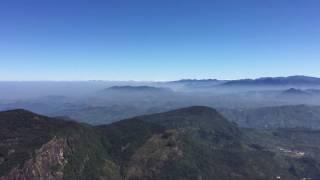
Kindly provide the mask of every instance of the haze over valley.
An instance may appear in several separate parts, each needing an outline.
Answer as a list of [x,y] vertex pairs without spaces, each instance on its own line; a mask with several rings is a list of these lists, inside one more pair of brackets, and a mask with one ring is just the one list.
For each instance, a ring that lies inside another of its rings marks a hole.
[[[145,114],[157,113],[184,107],[193,106],[208,106],[219,110],[230,119],[244,125],[242,122],[247,121],[244,117],[251,119],[251,121],[257,122],[261,116],[260,112],[268,111],[284,113],[281,118],[291,119],[296,117],[296,111],[305,113],[305,117],[301,116],[303,123],[291,125],[311,127],[311,124],[305,123],[304,119],[310,118],[309,111],[313,113],[313,119],[319,119],[320,93],[320,78],[316,78],[303,76],[292,76],[290,77],[268,78],[263,78],[252,80],[235,80],[231,81],[223,80],[185,80],[166,82],[120,82],[98,81],[68,82],[0,82],[0,86],[6,86],[6,88],[1,88],[1,96],[2,100],[0,104],[1,110],[7,110],[21,108],[37,113],[53,117],[64,117],[91,124],[106,124],[123,119]],[[246,117],[255,112],[259,112],[256,117]],[[300,110],[302,107],[308,109],[308,111]],[[265,121],[273,121],[271,117]],[[16,92],[19,96],[13,97]],[[261,125],[261,127],[269,125]]]

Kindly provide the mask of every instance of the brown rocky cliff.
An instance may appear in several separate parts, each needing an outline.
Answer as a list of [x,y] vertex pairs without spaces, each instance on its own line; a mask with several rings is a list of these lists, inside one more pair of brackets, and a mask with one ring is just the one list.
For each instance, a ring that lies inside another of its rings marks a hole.
[[67,148],[67,144],[65,139],[59,138],[54,138],[45,144],[38,150],[35,152],[35,156],[31,159],[24,163],[24,164],[21,168],[17,167],[11,170],[9,174],[5,176],[0,177],[0,180],[63,180],[63,172],[64,166],[68,163],[64,156]]

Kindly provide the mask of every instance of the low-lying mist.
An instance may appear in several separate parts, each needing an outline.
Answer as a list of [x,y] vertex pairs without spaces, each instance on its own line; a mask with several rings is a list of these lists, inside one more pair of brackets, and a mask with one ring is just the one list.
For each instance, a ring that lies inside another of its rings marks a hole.
[[[320,89],[318,85],[290,85],[286,84],[282,86],[278,85],[271,86],[269,85],[225,86],[226,81],[210,80],[182,80],[184,81],[166,82],[121,82],[101,81],[67,82],[0,82],[0,110],[4,110],[22,108],[38,113],[50,116],[56,116],[94,124],[105,124],[131,117],[141,115],[162,112],[183,107],[198,105],[201,106],[207,106],[219,109],[229,119],[236,122],[242,126],[249,126],[245,121],[250,121],[259,117],[248,118],[250,113],[242,113],[242,111],[247,111],[251,112],[266,107],[275,107],[304,105],[307,107],[314,107],[320,105]],[[264,127],[265,123],[264,125],[253,125],[257,127]],[[270,124],[265,127],[271,126]]]

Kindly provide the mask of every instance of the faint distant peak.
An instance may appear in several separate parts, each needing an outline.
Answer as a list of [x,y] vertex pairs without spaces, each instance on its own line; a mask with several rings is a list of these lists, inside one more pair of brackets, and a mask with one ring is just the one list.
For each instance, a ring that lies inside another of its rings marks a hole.
[[104,90],[105,91],[119,91],[119,92],[123,91],[138,92],[142,91],[146,91],[150,92],[150,91],[154,92],[165,91],[170,91],[170,89],[168,88],[159,87],[147,86],[113,86],[111,87],[110,87]]
[[309,94],[305,91],[300,89],[294,88],[290,88],[282,92],[283,94],[292,95],[307,95]]
[[305,76],[299,75],[295,75],[297,76],[279,77],[265,77],[254,79],[246,79],[234,80],[226,82],[222,85],[229,86],[277,86],[287,86],[291,85],[304,86],[311,86],[315,85],[316,86],[320,86],[320,78],[314,77]]
[[222,80],[214,79],[180,79],[182,80],[172,81],[170,82],[175,83],[181,83],[196,82],[218,82]]

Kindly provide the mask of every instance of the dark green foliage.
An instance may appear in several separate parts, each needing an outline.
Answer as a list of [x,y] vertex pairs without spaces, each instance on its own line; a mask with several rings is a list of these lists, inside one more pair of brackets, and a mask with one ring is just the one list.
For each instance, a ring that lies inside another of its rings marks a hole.
[[107,153],[104,148],[99,135],[91,128],[84,128],[78,130],[76,134],[73,135],[68,138],[68,145],[70,148],[68,152],[68,163],[64,170],[65,174],[64,175],[64,179],[68,180],[77,179],[84,179],[82,180],[89,179],[98,179],[103,173],[103,169],[105,165],[105,161],[108,157]]
[[200,131],[203,133],[207,133],[216,134],[217,136],[231,139],[236,138],[241,134],[236,124],[228,121],[215,110],[211,108],[198,106],[193,107],[185,108],[168,112],[144,116],[138,118],[148,122],[156,123],[169,129],[180,129],[178,128],[187,129],[185,128],[191,129],[195,129]]
[[221,109],[220,112],[226,117],[230,120],[235,122],[239,124],[239,126],[243,127],[264,129],[285,128],[299,128],[320,129],[320,107],[316,106],[298,105],[292,105],[290,106],[283,106],[267,107],[247,109]]
[[[191,107],[159,114],[138,117],[121,121],[110,125],[94,126],[44,117],[22,110],[11,111],[0,113],[0,176],[8,173],[13,167],[22,166],[25,161],[31,159],[35,155],[35,151],[54,137],[66,139],[67,145],[65,152],[67,163],[63,170],[65,180],[82,180],[109,179],[114,180],[126,178],[128,169],[145,165],[147,169],[143,173],[138,172],[128,179],[177,180],[212,179],[223,180],[269,180],[281,175],[282,179],[299,180],[304,177],[311,177],[316,180],[320,175],[320,146],[320,132],[306,129],[281,129],[269,131],[259,131],[248,129],[240,129],[233,123],[229,122],[213,109],[205,107]],[[297,157],[280,152],[279,147],[304,151],[308,154],[303,157]],[[137,161],[133,161],[132,157],[138,157],[147,162],[145,164]],[[148,167],[157,167],[155,171],[149,172]],[[52,166],[51,170],[55,171],[62,167]],[[150,148],[150,144],[159,146]],[[161,155],[169,155],[169,159]],[[150,153],[144,157],[144,152]],[[159,150],[164,152],[153,153]],[[152,158],[149,162],[146,158]]]
[[104,142],[108,142],[104,144],[104,145],[112,159],[113,160],[122,167],[126,166],[126,164],[130,159],[133,154],[138,148],[144,144],[147,139],[148,139],[154,134],[163,132],[164,128],[161,127],[155,124],[149,123],[144,122],[138,119],[129,119],[131,120],[126,120],[115,123],[110,125],[104,126],[97,126],[97,130],[103,135]]

